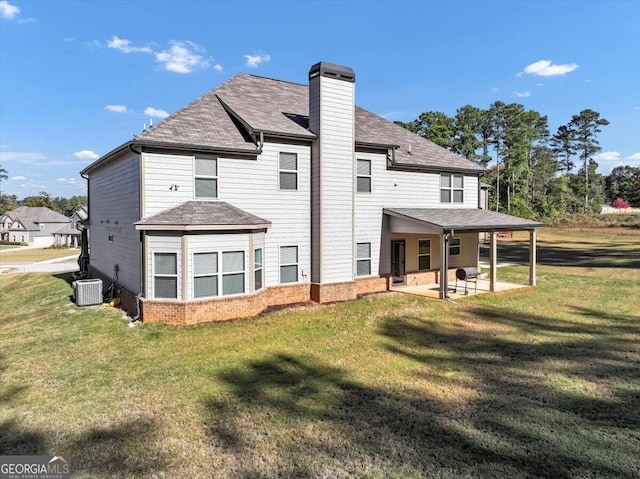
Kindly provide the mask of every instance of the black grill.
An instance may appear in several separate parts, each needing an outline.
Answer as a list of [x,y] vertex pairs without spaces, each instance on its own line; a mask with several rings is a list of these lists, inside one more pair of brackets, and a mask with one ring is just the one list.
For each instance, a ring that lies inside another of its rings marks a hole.
[[456,271],[456,279],[463,280],[467,281],[472,279],[476,279],[478,275],[479,274],[477,269],[473,267],[469,267],[465,268],[458,268]]
[[479,273],[476,267],[467,267],[465,268],[458,268],[456,271],[456,283],[455,287],[454,292],[457,292],[457,286],[458,280],[465,281],[464,295],[468,295],[468,282],[475,283],[475,292],[477,292],[477,278]]

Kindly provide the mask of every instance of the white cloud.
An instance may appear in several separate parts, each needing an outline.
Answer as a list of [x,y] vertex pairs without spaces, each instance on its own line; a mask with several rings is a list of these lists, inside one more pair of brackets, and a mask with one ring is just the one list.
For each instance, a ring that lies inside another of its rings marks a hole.
[[9,179],[17,181],[22,180],[26,180],[26,177],[24,176],[14,176]]
[[80,150],[82,151],[75,152],[72,156],[78,159],[83,160],[95,160],[99,158],[101,156],[90,150]]
[[535,85],[536,87],[540,87],[543,86],[543,83],[536,83]]
[[257,53],[253,55],[248,54],[243,56],[246,61],[245,66],[252,68],[257,68],[260,64],[265,63],[270,61],[270,55],[268,54]]
[[156,61],[160,62],[165,70],[177,73],[190,73],[197,69],[203,69],[209,66],[209,60],[198,53],[203,52],[202,48],[194,43],[189,41],[183,42],[171,42],[171,48],[155,53]]
[[72,42],[76,39],[73,37],[66,37],[62,40],[65,42],[70,43],[68,42]]
[[32,23],[37,23],[37,21],[36,19],[32,17],[27,17],[29,18],[22,19],[17,22],[23,24]]
[[76,179],[72,177],[68,178],[61,177],[56,179],[57,182],[74,184],[76,183]]
[[491,90],[493,92],[498,92],[500,89],[496,87],[492,87]]
[[130,40],[126,39],[122,39],[114,35],[111,40],[107,41],[106,46],[110,48],[118,50],[124,53],[153,53],[150,47],[136,47],[132,45]]
[[104,109],[111,112],[118,113],[127,113],[129,112],[128,108],[124,105],[106,105]]
[[18,6],[12,5],[6,1],[2,0],[0,3],[0,17],[5,18],[11,20],[21,12]]
[[219,72],[223,71],[223,67],[219,64],[215,64],[213,67],[214,70]]
[[522,98],[531,96],[531,93],[527,91],[522,92],[516,91],[515,90],[514,95],[517,97]]
[[577,69],[578,65],[574,63],[564,64],[553,64],[551,60],[540,60],[525,67],[523,71],[518,74],[519,77],[523,73],[546,77],[553,76],[559,76],[567,74]]
[[45,160],[48,158],[41,153],[35,152],[0,152],[0,163],[15,162],[25,164],[33,163],[39,161]]
[[620,160],[620,153],[616,151],[610,151],[606,152],[603,152],[595,156],[594,155],[594,160],[599,161],[616,161]]
[[145,115],[158,118],[163,119],[169,116],[169,113],[164,110],[160,109],[157,109],[153,107],[147,107],[144,111]]
[[584,82],[586,83],[590,83],[593,82],[589,79],[585,79]]
[[625,158],[627,160],[636,160],[640,161],[640,152],[637,152]]

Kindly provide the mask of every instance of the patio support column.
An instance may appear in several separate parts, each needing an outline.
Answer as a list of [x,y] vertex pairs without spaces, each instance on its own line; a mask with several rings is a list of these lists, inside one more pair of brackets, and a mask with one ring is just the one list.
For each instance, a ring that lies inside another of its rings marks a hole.
[[530,235],[529,268],[529,286],[536,286],[537,281],[536,274],[537,250],[537,238],[536,229],[530,231]]
[[439,299],[446,299],[447,294],[445,278],[447,278],[446,253],[446,243],[445,238],[446,234],[442,234],[440,237],[440,251],[441,255],[440,262],[439,285]]
[[495,289],[497,276],[497,232],[493,231],[490,234],[490,274],[489,272],[490,280],[490,291],[494,293]]

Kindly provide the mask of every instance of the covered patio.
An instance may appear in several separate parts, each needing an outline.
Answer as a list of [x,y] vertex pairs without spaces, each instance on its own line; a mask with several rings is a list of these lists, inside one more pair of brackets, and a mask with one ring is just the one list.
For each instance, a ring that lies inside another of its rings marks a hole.
[[[464,234],[475,233],[475,254],[473,258],[469,256],[465,261],[470,264],[457,264],[456,267],[472,267],[479,270],[479,233],[488,233],[490,240],[490,257],[488,278],[477,279],[477,283],[470,288],[474,293],[477,285],[478,293],[498,291],[536,285],[536,229],[543,225],[534,221],[483,209],[425,208],[385,208],[384,213],[389,217],[389,229],[391,234],[420,234],[437,236],[439,244],[439,264],[438,281],[432,284],[401,287],[404,292],[447,299],[458,294],[451,291],[450,284],[451,279],[450,259],[451,243],[456,234]],[[498,283],[497,278],[497,234],[503,231],[529,231],[529,278],[528,285],[515,285],[508,283]]]

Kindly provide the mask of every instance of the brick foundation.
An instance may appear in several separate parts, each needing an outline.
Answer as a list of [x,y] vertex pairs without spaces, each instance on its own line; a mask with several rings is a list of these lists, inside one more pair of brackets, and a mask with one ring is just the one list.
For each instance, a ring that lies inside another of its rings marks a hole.
[[[137,302],[136,297],[138,296],[126,288],[116,282],[114,286],[115,292],[114,296],[120,299],[119,307],[132,317],[137,314]],[[101,279],[103,283],[103,294],[106,292],[107,288],[111,285],[112,279],[97,269],[89,265],[88,272],[88,278]]]
[[314,283],[311,284],[311,300],[320,304],[344,301],[356,299],[357,295],[356,286],[356,281],[349,281],[351,282],[333,283],[324,284]]
[[356,291],[358,296],[368,294],[386,291],[390,289],[390,277],[384,276],[378,276],[376,277],[372,277],[360,278],[356,279]]
[[271,307],[304,303],[309,302],[310,294],[310,287],[308,283],[290,285],[267,288],[254,294],[234,297],[187,301],[166,301],[142,299],[142,317],[144,322],[162,322],[179,325],[187,325],[208,322],[224,321],[238,318],[254,316]]

